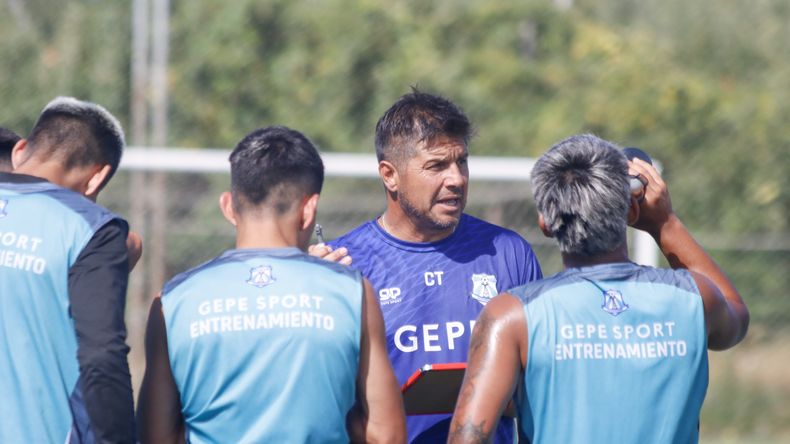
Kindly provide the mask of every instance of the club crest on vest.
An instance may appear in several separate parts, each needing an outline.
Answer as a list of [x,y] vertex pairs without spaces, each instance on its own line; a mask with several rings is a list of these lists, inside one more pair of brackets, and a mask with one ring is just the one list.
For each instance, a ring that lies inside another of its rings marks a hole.
[[614,316],[617,316],[628,309],[629,305],[624,300],[622,293],[615,290],[608,290],[603,293],[603,303],[601,307],[604,311]]
[[255,267],[250,270],[250,278],[245,282],[259,288],[272,284],[276,279],[272,275],[272,267],[270,266],[263,265],[261,266]]
[[487,304],[489,300],[498,294],[496,286],[497,281],[495,275],[484,274],[473,274],[471,278],[473,283],[472,297],[483,305]]

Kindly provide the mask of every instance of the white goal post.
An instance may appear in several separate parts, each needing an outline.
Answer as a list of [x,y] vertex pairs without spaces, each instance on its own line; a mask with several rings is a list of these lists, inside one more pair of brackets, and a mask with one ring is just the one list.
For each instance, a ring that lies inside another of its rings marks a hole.
[[[146,148],[136,147],[127,147],[119,168],[127,170],[188,172],[219,173],[229,173],[228,157],[231,151],[226,149],[169,148],[157,147]],[[492,157],[470,156],[470,179],[475,180],[502,181],[517,181],[528,182],[531,170],[535,162],[535,158],[511,157]],[[376,155],[359,153],[322,152],[321,155],[325,165],[326,176],[371,178],[378,177]],[[645,265],[658,266],[658,249],[653,239],[647,233],[633,229],[632,248],[634,262]]]

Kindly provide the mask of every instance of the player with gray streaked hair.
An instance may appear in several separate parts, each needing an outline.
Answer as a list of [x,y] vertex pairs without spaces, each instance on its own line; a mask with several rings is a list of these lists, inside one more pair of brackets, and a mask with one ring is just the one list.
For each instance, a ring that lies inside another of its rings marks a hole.
[[12,150],[13,173],[0,173],[0,230],[3,234],[0,257],[0,323],[7,334],[0,334],[0,355],[12,358],[0,360],[0,397],[8,406],[0,417],[0,442],[96,442],[131,443],[136,442],[131,381],[128,365],[124,311],[130,261],[127,246],[128,225],[123,219],[94,203],[96,196],[117,169],[124,146],[123,132],[117,120],[100,105],[60,96],[45,107],[27,139],[17,142]]
[[[626,158],[613,144],[591,135],[577,135],[564,140],[542,156],[540,162],[536,163],[531,173],[536,207],[543,218],[547,228],[553,235],[563,253],[580,254],[592,256],[613,250],[624,241],[626,235],[629,191],[627,176],[628,167]],[[562,149],[571,145],[573,149]]]
[[[623,152],[615,145],[591,135],[580,135],[558,142],[536,162],[532,176],[540,226],[545,235],[558,239],[565,270],[547,278],[508,290],[491,300],[478,318],[471,343],[467,370],[454,415],[449,443],[486,443],[495,429],[502,411],[512,398],[518,406],[520,436],[531,443],[694,443],[699,441],[699,416],[708,382],[708,350],[730,349],[744,338],[750,321],[747,307],[729,278],[694,239],[672,209],[667,187],[657,170],[639,156],[628,162]],[[626,223],[649,233],[656,241],[672,269],[641,266],[629,261],[625,231]],[[629,181],[635,175],[644,186],[632,190]]]

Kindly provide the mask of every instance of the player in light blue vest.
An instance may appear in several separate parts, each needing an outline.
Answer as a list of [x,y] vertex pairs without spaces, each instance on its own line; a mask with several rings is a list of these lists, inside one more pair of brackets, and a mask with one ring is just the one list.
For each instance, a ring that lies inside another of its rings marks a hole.
[[[0,128],[0,172],[13,172],[12,153],[13,149],[19,144],[18,152],[22,154],[28,142],[12,131],[5,128]],[[127,247],[129,259],[129,272],[133,269],[142,256],[143,245],[141,236],[133,231],[129,231],[127,237]],[[98,196],[98,190],[87,190],[75,188],[71,190],[82,194],[90,200],[95,202]],[[84,194],[83,191],[88,191],[88,194]],[[20,158],[25,156],[21,154]]]
[[134,443],[135,439],[132,390],[127,360],[128,347],[125,342],[124,308],[129,265],[125,240],[129,228],[124,220],[92,202],[118,166],[124,145],[122,129],[116,119],[101,106],[69,98],[57,98],[45,107],[28,138],[17,142],[11,151],[15,173],[0,173],[0,357],[0,443]]
[[[397,378],[402,385],[417,370],[427,364],[466,362],[468,346],[475,320],[486,303],[500,291],[541,278],[541,271],[530,245],[516,233],[464,213],[469,181],[468,146],[472,133],[471,123],[461,109],[447,99],[416,90],[403,96],[384,113],[376,127],[376,149],[380,172],[387,198],[386,211],[380,217],[367,222],[330,243],[335,250],[331,253],[348,252],[353,260],[352,266],[362,272],[377,289],[386,325],[387,345]],[[451,417],[449,413],[407,416],[409,439],[412,444],[445,442]],[[511,420],[500,425],[495,442],[508,444],[513,442],[514,428]]]
[[[629,163],[618,147],[594,136],[581,134],[559,142],[538,160],[531,175],[540,226],[546,235],[558,239],[565,270],[546,279],[511,290],[493,299],[482,312],[472,339],[469,364],[451,428],[450,443],[482,443],[491,434],[503,409],[515,395],[521,436],[533,443],[693,443],[698,441],[698,419],[708,383],[707,349],[720,350],[735,346],[747,333],[749,315],[742,298],[724,273],[694,239],[673,212],[666,184],[653,166],[638,158]],[[650,233],[673,269],[640,266],[629,261],[626,240],[626,224]],[[628,172],[643,183],[631,195]]]
[[219,198],[223,215],[237,228],[236,248],[171,280],[151,307],[146,342],[147,365],[139,400],[140,439],[144,443],[177,442],[183,434],[191,443],[346,443],[350,440],[400,443],[405,440],[405,419],[397,383],[387,356],[380,308],[369,283],[352,269],[305,254],[314,225],[318,200],[323,180],[323,164],[314,145],[301,133],[282,127],[269,127],[252,132],[239,143],[231,155],[231,190]]

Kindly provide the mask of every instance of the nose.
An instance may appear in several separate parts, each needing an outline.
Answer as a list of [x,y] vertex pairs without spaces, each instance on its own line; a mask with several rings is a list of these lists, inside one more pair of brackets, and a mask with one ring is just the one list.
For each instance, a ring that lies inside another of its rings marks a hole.
[[461,165],[454,163],[446,170],[446,174],[444,179],[444,183],[448,188],[463,189],[465,185],[468,180],[468,169],[465,164]]

